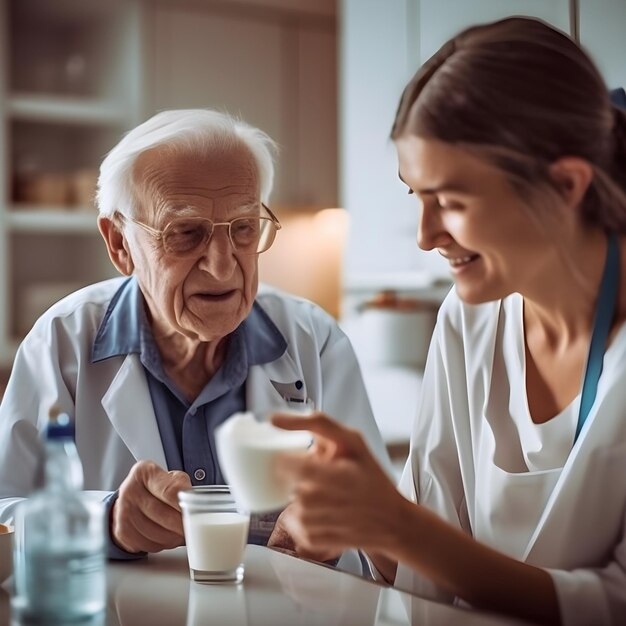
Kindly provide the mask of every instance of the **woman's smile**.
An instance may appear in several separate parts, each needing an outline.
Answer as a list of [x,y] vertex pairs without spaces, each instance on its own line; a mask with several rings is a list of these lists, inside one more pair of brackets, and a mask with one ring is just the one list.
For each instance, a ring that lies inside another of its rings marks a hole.
[[477,254],[468,254],[468,255],[452,257],[454,256],[443,255],[448,261],[453,271],[461,269],[472,263],[481,256]]

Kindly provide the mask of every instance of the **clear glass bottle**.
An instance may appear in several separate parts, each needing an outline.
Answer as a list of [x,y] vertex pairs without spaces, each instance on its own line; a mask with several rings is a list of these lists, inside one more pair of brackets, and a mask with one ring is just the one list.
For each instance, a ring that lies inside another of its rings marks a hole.
[[49,423],[45,435],[45,486],[17,507],[14,562],[14,588],[13,607],[19,617],[32,621],[64,623],[88,619],[103,612],[106,602],[105,546],[104,509],[103,503],[84,494],[82,465],[74,442],[74,426],[67,415],[51,409]]

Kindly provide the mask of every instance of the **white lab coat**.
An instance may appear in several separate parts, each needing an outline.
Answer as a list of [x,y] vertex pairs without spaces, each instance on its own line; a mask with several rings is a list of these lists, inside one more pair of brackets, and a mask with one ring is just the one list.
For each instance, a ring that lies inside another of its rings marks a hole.
[[[563,455],[562,466],[548,471],[507,472],[496,466],[510,463],[508,456],[497,461],[492,450],[494,437],[489,418],[506,427],[510,411],[527,410],[523,368],[502,371],[502,351],[507,348],[515,361],[516,350],[523,365],[522,297],[516,294],[502,301],[477,306],[463,304],[453,291],[441,308],[423,382],[424,392],[412,436],[411,451],[400,487],[406,496],[429,507],[448,521],[490,545],[532,565],[547,569],[554,580],[564,625],[626,624],[626,325],[621,328],[606,353],[596,400],[576,445]],[[426,595],[445,596],[417,573],[400,564],[395,585]],[[501,394],[498,415],[493,416],[493,397]],[[515,516],[534,521],[521,528]]]
[[[152,460],[165,469],[166,461],[143,367],[137,354],[110,358],[96,363],[91,362],[93,342],[109,303],[123,279],[112,279],[80,290],[57,303],[39,319],[18,350],[13,369],[0,410],[0,522],[12,523],[14,505],[33,490],[41,445],[39,435],[47,421],[49,408],[56,403],[75,419],[77,448],[83,464],[85,490],[100,492],[101,496],[118,488],[136,460]],[[256,299],[286,339],[287,349],[279,359],[262,365],[251,366],[246,384],[246,407],[261,414],[290,407],[272,383],[292,383],[300,379],[304,384],[302,392],[316,407],[362,432],[372,450],[386,468],[390,468],[388,456],[373,417],[358,365],[349,341],[330,316],[312,303],[262,286]]]

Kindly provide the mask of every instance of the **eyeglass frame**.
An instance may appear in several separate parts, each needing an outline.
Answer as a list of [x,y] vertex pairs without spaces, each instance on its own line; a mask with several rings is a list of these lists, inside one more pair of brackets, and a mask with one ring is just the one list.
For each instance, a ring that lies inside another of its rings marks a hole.
[[[115,211],[114,215],[123,221],[129,221],[139,226],[158,240],[162,242],[165,231],[169,228],[172,223],[186,219],[193,219],[201,221],[209,221],[212,225],[211,234],[204,245],[208,247],[215,231],[216,226],[228,226],[228,237],[233,250],[247,256],[264,253],[274,244],[274,238],[269,247],[260,252],[247,253],[239,251],[232,239],[231,232],[231,224],[240,219],[250,219],[243,216],[237,217],[230,221],[226,222],[214,222],[210,218],[199,216],[191,216],[188,218],[175,218],[169,221],[162,230],[156,229],[130,216],[125,215],[119,211]],[[269,217],[260,216],[256,219],[271,220],[277,232],[283,228],[278,219],[265,203],[261,202],[262,208],[267,212]],[[194,255],[177,254],[169,252],[164,248],[166,254],[172,254],[181,258]]]

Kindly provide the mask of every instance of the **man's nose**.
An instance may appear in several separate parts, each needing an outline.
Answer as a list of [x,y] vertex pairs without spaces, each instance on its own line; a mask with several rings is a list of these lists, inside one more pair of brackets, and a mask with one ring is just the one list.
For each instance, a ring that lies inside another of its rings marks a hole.
[[219,224],[214,226],[212,234],[209,241],[204,250],[200,262],[200,268],[207,272],[220,281],[226,281],[232,276],[237,264],[237,260],[235,256],[235,251],[230,240],[228,226]]

